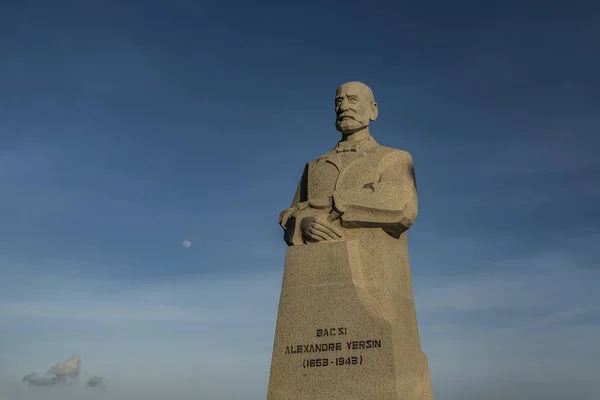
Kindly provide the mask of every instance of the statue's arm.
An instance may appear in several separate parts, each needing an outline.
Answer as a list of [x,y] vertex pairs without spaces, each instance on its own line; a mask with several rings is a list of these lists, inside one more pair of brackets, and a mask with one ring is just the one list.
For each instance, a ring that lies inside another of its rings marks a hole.
[[388,154],[383,161],[383,168],[378,182],[369,183],[357,190],[347,191],[342,190],[334,191],[333,198],[335,208],[341,213],[341,222],[343,227],[381,227],[387,230],[402,232],[409,228],[417,217],[418,209],[417,191],[412,158],[408,152],[398,150]]
[[296,217],[307,205],[307,182],[308,164],[305,167],[290,207],[282,211],[279,216],[279,224],[284,230],[284,239],[288,245],[303,244],[299,230],[299,224]]

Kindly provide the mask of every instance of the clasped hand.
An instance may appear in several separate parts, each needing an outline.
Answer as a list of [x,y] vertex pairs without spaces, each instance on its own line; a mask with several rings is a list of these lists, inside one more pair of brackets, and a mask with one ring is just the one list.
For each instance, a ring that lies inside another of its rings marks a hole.
[[327,215],[319,214],[321,215],[314,215],[305,217],[301,220],[300,229],[303,239],[307,242],[319,242],[337,240],[341,239],[343,235],[340,229],[330,222]]

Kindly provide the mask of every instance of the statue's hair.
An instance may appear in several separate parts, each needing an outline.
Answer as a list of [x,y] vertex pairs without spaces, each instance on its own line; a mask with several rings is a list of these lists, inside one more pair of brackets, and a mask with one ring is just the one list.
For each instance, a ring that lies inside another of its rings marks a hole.
[[338,89],[339,89],[344,86],[352,85],[356,85],[361,87],[361,92],[362,90],[368,100],[372,102],[375,102],[373,91],[365,84],[361,82],[357,81],[351,81],[343,84],[338,87]]

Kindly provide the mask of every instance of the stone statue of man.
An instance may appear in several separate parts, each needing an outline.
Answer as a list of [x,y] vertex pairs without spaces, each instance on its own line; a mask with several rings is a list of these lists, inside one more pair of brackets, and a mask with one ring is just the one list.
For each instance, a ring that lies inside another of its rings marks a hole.
[[334,149],[306,165],[291,206],[280,214],[280,225],[285,229],[285,240],[290,245],[356,238],[366,235],[381,235],[389,245],[398,244],[402,233],[411,226],[417,215],[417,195],[412,158],[408,152],[379,145],[369,132],[369,121],[376,121],[378,110],[372,90],[361,82],[348,82],[337,88],[335,97],[336,127],[343,135]]
[[[412,289],[406,232],[417,218],[417,192],[412,158],[408,152],[379,145],[369,132],[369,123],[378,118],[378,107],[370,88],[359,82],[348,82],[337,88],[335,98],[336,128],[343,135],[335,148],[306,165],[290,207],[281,213],[279,219],[288,247],[272,367],[269,400],[330,398],[335,399],[405,399],[432,400],[432,393],[427,358],[421,349]],[[335,353],[353,355],[369,364],[342,374],[341,369],[300,369],[314,361],[301,362],[300,355],[287,354],[286,346],[311,340],[311,327],[320,325],[346,326],[359,343],[362,337],[374,334],[381,338],[381,351],[352,353],[350,344]],[[334,374],[336,385],[329,387],[301,386],[302,379],[320,379],[321,374]]]

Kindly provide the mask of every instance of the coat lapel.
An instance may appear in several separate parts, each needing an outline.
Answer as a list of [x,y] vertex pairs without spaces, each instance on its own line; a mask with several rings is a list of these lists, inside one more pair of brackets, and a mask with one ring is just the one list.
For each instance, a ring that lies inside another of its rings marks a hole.
[[[365,160],[367,156],[367,152],[371,151],[379,145],[372,137],[371,140],[360,147],[357,155],[353,158],[347,164],[342,166],[342,168],[337,169],[341,172],[338,179],[338,183],[342,179],[344,175],[349,169],[351,167],[357,163]],[[341,161],[340,164],[341,166]]]
[[343,167],[343,166],[338,154],[335,150],[335,149],[327,153],[318,159],[319,162],[327,162],[333,164],[337,169],[340,173]]

